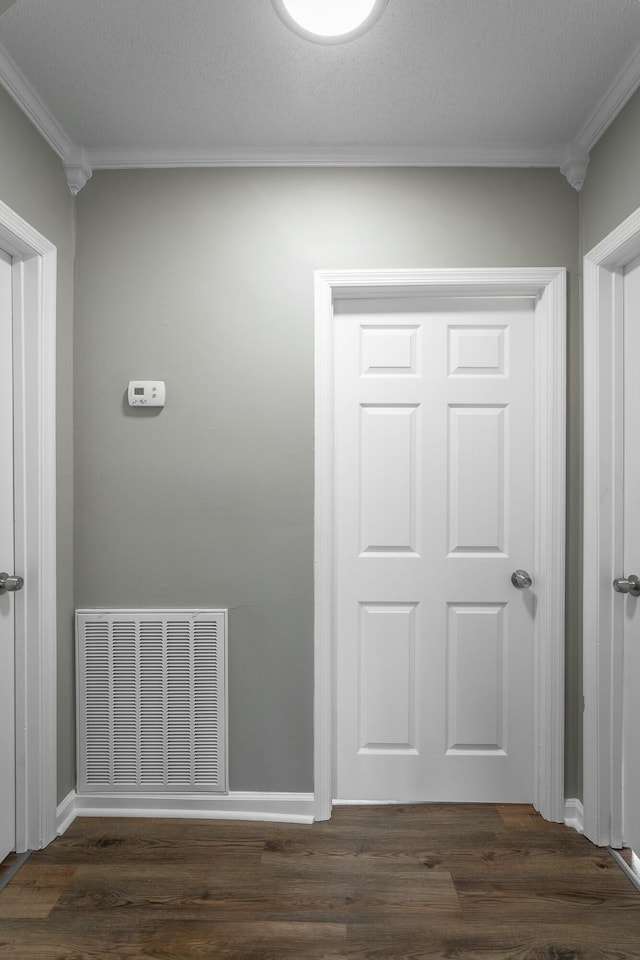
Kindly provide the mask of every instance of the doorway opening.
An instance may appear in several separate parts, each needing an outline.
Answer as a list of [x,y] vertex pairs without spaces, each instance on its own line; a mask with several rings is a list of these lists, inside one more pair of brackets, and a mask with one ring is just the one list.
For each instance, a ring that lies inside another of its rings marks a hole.
[[625,520],[624,497],[625,435],[625,271],[640,255],[640,208],[588,253],[584,259],[584,557],[583,644],[584,720],[584,833],[595,844],[620,848],[624,840],[624,668],[625,612],[633,609],[613,589],[613,580],[633,574],[633,570],[624,571]]
[[55,443],[56,247],[7,206],[0,202],[0,247],[11,258],[13,330],[15,544],[15,569],[25,578],[25,588],[15,595],[15,633],[16,733],[15,848],[18,853],[46,846],[56,834],[56,516]]
[[565,504],[565,271],[561,269],[501,269],[495,270],[433,270],[319,271],[316,275],[316,461],[315,506],[315,819],[329,819],[335,790],[335,655],[336,603],[335,389],[335,330],[341,319],[345,302],[356,300],[382,301],[397,298],[530,298],[533,305],[533,371],[535,414],[534,467],[534,559],[537,607],[533,657],[533,805],[548,820],[563,821],[564,694],[564,526]]

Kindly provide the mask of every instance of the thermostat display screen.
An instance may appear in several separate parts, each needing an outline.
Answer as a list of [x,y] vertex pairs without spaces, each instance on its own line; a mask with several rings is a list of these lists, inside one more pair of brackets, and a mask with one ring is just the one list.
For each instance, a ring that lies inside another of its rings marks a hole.
[[139,396],[144,396],[144,387],[134,387],[134,395]]

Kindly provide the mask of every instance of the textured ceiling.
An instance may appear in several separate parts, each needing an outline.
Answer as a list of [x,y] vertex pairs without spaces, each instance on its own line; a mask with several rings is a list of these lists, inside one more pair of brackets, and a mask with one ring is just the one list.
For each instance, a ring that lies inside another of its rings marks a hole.
[[508,162],[555,163],[576,136],[640,46],[640,2],[636,0],[390,0],[380,21],[366,36],[345,45],[311,44],[288,30],[274,12],[270,0],[18,0],[0,17],[0,43],[73,143],[86,149],[93,165],[108,165],[108,157],[175,161],[365,160],[384,162]]

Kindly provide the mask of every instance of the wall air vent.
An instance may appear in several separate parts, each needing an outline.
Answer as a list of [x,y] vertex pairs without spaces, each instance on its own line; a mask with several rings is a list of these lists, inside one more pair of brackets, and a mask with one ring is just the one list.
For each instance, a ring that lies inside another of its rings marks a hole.
[[76,611],[78,726],[78,793],[89,794],[226,792],[227,788],[227,713],[226,680],[227,610],[112,610],[100,609]]

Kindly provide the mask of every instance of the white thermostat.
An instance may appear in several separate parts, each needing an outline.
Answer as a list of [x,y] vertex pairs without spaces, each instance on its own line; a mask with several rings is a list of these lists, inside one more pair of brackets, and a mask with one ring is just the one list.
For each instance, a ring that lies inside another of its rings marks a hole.
[[130,406],[144,406],[163,407],[165,404],[166,392],[164,381],[130,381],[128,388],[128,402]]

